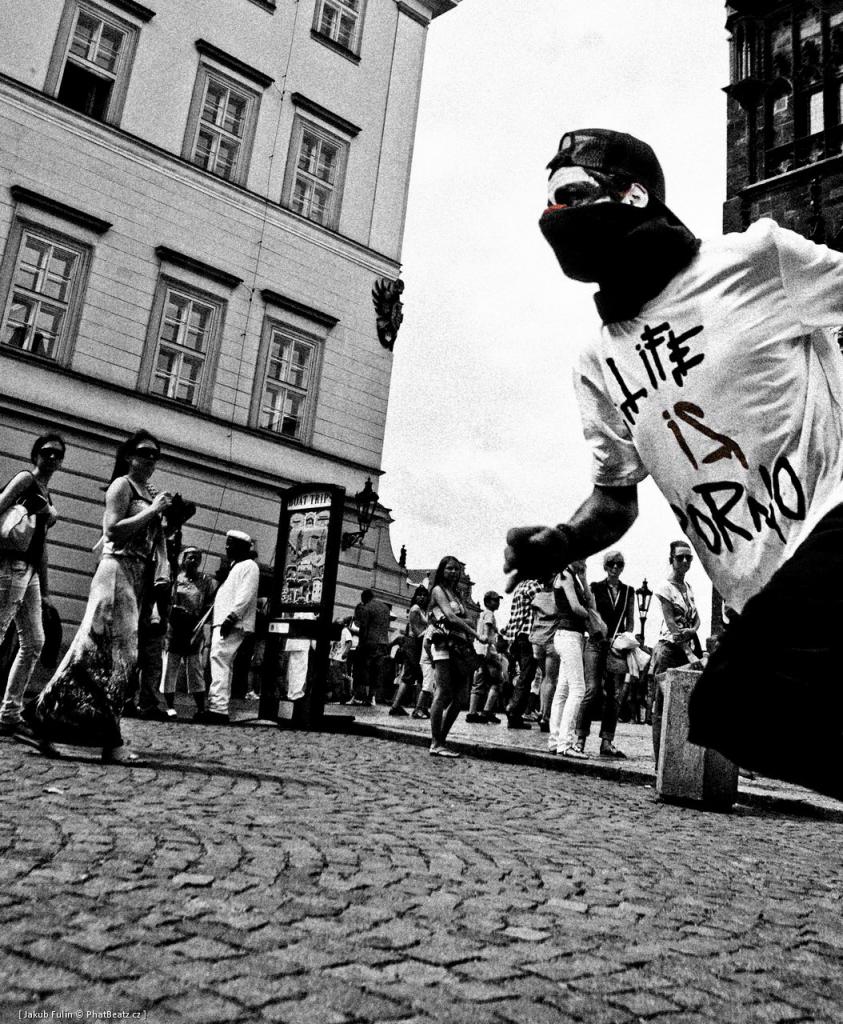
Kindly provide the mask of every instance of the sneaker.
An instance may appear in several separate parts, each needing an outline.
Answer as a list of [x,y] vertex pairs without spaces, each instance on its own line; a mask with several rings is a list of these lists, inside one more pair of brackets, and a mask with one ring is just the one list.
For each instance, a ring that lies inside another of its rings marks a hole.
[[363,706],[369,706],[369,702],[367,701],[356,698],[354,698],[349,701],[349,705],[358,707]]
[[421,709],[415,709],[411,714],[411,719],[421,720],[430,718],[429,713]]
[[103,748],[101,755],[101,763],[106,764],[128,764],[136,762],[140,760],[139,755],[125,750],[122,747],[118,748]]
[[485,719],[480,713],[474,712],[469,712],[465,717],[465,721],[470,724],[485,724]]
[[618,759],[625,759],[626,755],[615,747],[611,741],[604,740],[601,744],[600,751],[600,756]]
[[40,747],[40,739],[31,728],[21,721],[20,721],[4,728],[10,728],[9,732],[4,731],[4,735],[9,735],[14,740],[31,746]]
[[561,756],[572,759],[588,759],[588,755],[576,746],[568,746],[561,752]]
[[507,716],[507,727],[511,729],[531,730],[531,725],[522,718]]
[[250,691],[245,694],[244,699],[251,702],[258,701],[260,700],[260,695],[252,691]]
[[192,721],[199,724],[212,725],[230,725],[230,719],[229,715],[208,710],[198,711],[193,717]]
[[403,707],[398,706],[394,707],[391,707],[388,712],[388,715],[392,717],[407,717],[408,713]]
[[168,718],[172,719],[177,717],[177,711],[173,708],[167,708],[165,713]]
[[501,719],[494,714],[486,712],[488,713],[484,713],[484,719],[485,723],[490,724],[500,725]]
[[458,758],[461,756],[459,752],[446,747],[431,747],[429,751],[430,755],[451,758]]

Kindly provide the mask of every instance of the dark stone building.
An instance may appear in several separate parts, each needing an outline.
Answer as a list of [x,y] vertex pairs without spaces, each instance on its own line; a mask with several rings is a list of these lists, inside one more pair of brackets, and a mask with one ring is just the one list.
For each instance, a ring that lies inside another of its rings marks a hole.
[[[723,213],[723,232],[742,231],[751,223],[764,216],[815,241],[843,251],[843,0],[815,0],[783,3],[772,0],[733,0],[726,4],[731,56],[727,108],[727,195]],[[715,590],[712,602],[712,634],[722,630],[722,602]]]
[[780,3],[769,0],[734,0],[727,4],[727,28],[730,33],[731,65],[727,112],[727,198],[724,208],[724,231],[741,231],[758,218],[767,217],[814,240],[843,250],[843,0]]

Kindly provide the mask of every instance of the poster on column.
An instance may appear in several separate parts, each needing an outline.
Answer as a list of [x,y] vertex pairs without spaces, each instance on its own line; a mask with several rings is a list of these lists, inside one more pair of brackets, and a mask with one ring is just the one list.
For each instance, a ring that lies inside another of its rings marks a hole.
[[322,605],[332,497],[330,492],[311,491],[292,498],[288,504],[288,517],[285,566],[281,596],[281,603],[289,606],[315,609]]
[[323,712],[323,697],[339,557],[345,495],[344,488],[326,484],[302,484],[283,493],[275,556],[275,568],[269,630],[272,650],[267,670],[271,675],[268,688],[281,700],[292,701],[309,725],[319,721]]

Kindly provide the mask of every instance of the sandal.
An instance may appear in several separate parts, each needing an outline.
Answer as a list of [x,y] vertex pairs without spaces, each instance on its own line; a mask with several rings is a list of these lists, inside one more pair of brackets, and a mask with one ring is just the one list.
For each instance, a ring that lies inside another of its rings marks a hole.
[[433,756],[438,756],[450,758],[457,758],[461,756],[459,752],[446,747],[437,747],[435,748],[431,747],[429,753]]

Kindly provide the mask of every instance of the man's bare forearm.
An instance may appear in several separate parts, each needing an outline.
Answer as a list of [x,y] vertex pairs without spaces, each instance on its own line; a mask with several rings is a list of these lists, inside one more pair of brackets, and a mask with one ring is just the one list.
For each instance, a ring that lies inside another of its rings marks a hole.
[[596,487],[568,521],[561,526],[569,547],[569,560],[583,559],[606,548],[620,539],[632,525],[638,515],[637,489],[633,487],[607,488]]

